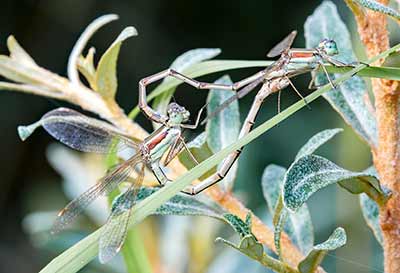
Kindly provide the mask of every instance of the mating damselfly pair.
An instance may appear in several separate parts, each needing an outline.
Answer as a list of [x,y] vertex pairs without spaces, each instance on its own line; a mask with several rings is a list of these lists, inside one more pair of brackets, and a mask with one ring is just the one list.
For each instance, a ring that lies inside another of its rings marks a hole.
[[[126,236],[131,210],[135,202],[137,193],[141,186],[146,168],[150,169],[160,184],[164,185],[172,182],[165,174],[163,169],[185,148],[189,153],[182,135],[182,129],[194,129],[198,127],[202,111],[200,110],[194,124],[188,124],[190,113],[184,107],[174,103],[170,104],[166,114],[160,113],[149,106],[146,97],[146,86],[168,76],[176,78],[198,89],[215,89],[236,91],[236,95],[221,105],[217,111],[223,111],[224,107],[234,100],[242,97],[261,84],[260,88],[249,111],[241,130],[239,138],[250,132],[263,102],[270,94],[278,92],[290,85],[300,95],[290,79],[304,73],[315,71],[320,68],[324,71],[332,87],[335,88],[324,65],[329,64],[336,66],[349,66],[331,57],[338,54],[337,44],[332,40],[323,40],[315,49],[302,49],[290,48],[297,33],[295,31],[290,34],[269,52],[268,57],[280,56],[279,59],[263,70],[249,77],[230,85],[200,82],[175,71],[171,68],[143,79],[139,83],[139,106],[142,112],[147,118],[161,126],[142,141],[135,140],[134,136],[129,135],[106,122],[91,118],[67,108],[60,108],[52,111],[43,116],[41,120],[32,125],[19,128],[20,134],[25,140],[38,126],[42,126],[55,138],[66,145],[74,149],[85,152],[108,153],[112,150],[120,151],[128,148],[134,150],[134,155],[111,170],[93,186],[77,198],[71,201],[59,214],[55,222],[53,231],[58,232],[62,230],[99,196],[108,194],[118,187],[122,182],[131,182],[128,188],[116,198],[112,206],[110,215],[102,232],[100,243],[100,261],[104,263],[108,261],[118,253],[122,246]],[[195,195],[222,180],[227,174],[234,163],[239,157],[241,150],[237,150],[228,156],[219,166],[217,172],[198,184],[185,188],[183,192],[191,195]],[[215,113],[209,113],[208,118],[212,118]]]

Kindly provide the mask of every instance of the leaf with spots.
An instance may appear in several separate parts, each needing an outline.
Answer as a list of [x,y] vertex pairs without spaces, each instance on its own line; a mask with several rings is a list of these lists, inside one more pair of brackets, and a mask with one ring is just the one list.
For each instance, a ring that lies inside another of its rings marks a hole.
[[352,193],[357,194],[364,192],[378,202],[384,203],[387,199],[387,195],[382,189],[379,183],[378,177],[368,172],[352,172],[342,168],[330,161],[322,157],[314,155],[307,155],[296,161],[288,170],[285,176],[283,190],[283,198],[284,204],[290,211],[296,211],[317,191],[329,185],[338,183],[347,190]]
[[346,244],[347,239],[345,230],[339,226],[331,235],[326,241],[313,247],[312,251],[310,252],[304,260],[299,263],[298,268],[301,273],[313,273],[321,263],[324,258],[328,252],[339,248]]
[[378,242],[383,246],[383,237],[382,232],[379,221],[379,208],[377,204],[370,198],[365,194],[361,194],[359,197],[360,201],[360,204],[364,218],[367,224],[373,232],[374,235]]
[[[191,196],[187,196],[182,194],[178,194],[173,197],[168,201],[159,207],[153,214],[162,215],[173,215],[188,216],[188,215],[195,216],[206,216],[214,218],[225,221],[224,217],[222,216],[222,212],[218,209],[211,206]],[[140,202],[154,193],[158,191],[158,188],[142,187],[139,191],[137,197],[137,201]]]
[[262,178],[262,188],[265,200],[266,199],[269,211],[274,216],[275,236],[275,242],[278,253],[280,248],[280,240],[283,223],[284,225],[284,230],[293,242],[301,251],[304,254],[308,253],[312,247],[314,242],[313,227],[310,214],[307,205],[305,204],[295,213],[289,212],[283,205],[281,195],[283,182],[286,171],[285,168],[275,165],[270,165],[265,168]]
[[320,132],[315,135],[309,139],[305,145],[300,149],[295,158],[295,160],[296,160],[304,156],[312,154],[314,152],[321,146],[334,137],[338,133],[343,131],[343,129],[337,128],[335,129],[328,129]]
[[[328,92],[323,95],[324,97],[331,105],[343,118],[365,141],[371,145],[376,145],[377,141],[377,130],[375,117],[369,108],[370,102],[368,97],[367,86],[362,78],[355,76],[340,85],[335,89]],[[350,34],[346,26],[341,19],[338,13],[336,6],[330,1],[324,1],[307,20],[304,26],[306,41],[306,47],[311,48],[316,47],[322,39],[328,38],[336,40],[340,54],[334,58],[349,64],[357,60],[352,49]],[[318,73],[316,80],[316,85],[319,86],[327,83],[326,75]],[[330,76],[333,78],[337,77],[337,74]]]

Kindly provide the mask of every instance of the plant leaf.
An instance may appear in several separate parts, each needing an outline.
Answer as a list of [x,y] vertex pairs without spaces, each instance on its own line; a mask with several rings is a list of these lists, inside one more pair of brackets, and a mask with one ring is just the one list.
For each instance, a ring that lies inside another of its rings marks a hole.
[[[263,123],[248,134],[231,145],[201,163],[188,172],[184,174],[172,183],[162,188],[157,192],[136,205],[133,209],[131,220],[129,227],[133,226],[155,211],[159,207],[168,200],[193,181],[215,166],[228,155],[235,150],[240,148],[252,141],[305,106],[305,103],[302,99],[295,103],[271,119]],[[98,249],[98,240],[102,232],[102,228],[100,228],[55,258],[40,271],[40,273],[49,273],[53,272],[64,273],[77,272],[93,259],[97,255]],[[352,74],[364,69],[366,65],[359,65],[351,70],[335,81],[337,85],[350,78]],[[324,86],[306,97],[306,101],[310,103],[329,90],[329,86]],[[396,50],[400,49],[400,45],[397,45],[367,61],[371,63],[379,59],[384,58]],[[264,256],[263,260],[269,257]]]
[[397,20],[400,20],[400,13],[395,10],[376,1],[372,0],[353,0],[353,2],[355,2],[359,4],[359,5],[371,10],[390,16]]
[[309,139],[305,145],[300,149],[295,158],[295,160],[299,159],[301,157],[312,154],[315,151],[321,146],[331,139],[332,138],[338,133],[343,131],[343,129],[338,128],[336,129],[328,129],[320,132],[315,135]]
[[361,194],[359,197],[360,201],[360,204],[364,218],[371,230],[372,230],[375,237],[380,244],[382,247],[383,245],[383,237],[382,232],[379,221],[379,208],[377,204],[370,198],[365,194]]
[[312,247],[314,242],[313,227],[310,214],[307,205],[305,204],[295,213],[290,213],[283,207],[279,208],[279,204],[282,204],[282,199],[280,200],[282,190],[282,186],[286,169],[276,165],[271,164],[265,168],[262,178],[262,188],[264,196],[267,202],[269,211],[274,217],[274,225],[277,233],[275,239],[276,243],[280,242],[280,231],[275,227],[278,225],[281,218],[281,214],[287,214],[287,220],[284,229],[285,231],[293,242],[301,251],[304,254],[308,253]]
[[7,40],[7,46],[10,53],[10,57],[14,60],[21,64],[35,68],[39,67],[37,65],[30,55],[22,48],[14,37],[15,36],[10,35]]
[[[187,144],[187,146],[192,154],[196,159],[199,163],[210,157],[213,153],[209,147],[206,138],[207,136],[205,132],[204,132],[199,135],[192,141]],[[183,149],[183,150],[178,156],[181,163],[189,170],[193,168],[196,164],[186,150],[187,149]],[[216,172],[217,168],[214,167],[201,176],[199,180],[203,180]]]
[[94,66],[94,60],[95,48],[91,47],[88,52],[86,56],[87,57],[82,56],[82,55],[78,58],[77,67],[80,73],[85,77],[89,84],[92,89],[95,90],[96,86],[96,70]]
[[364,192],[379,202],[384,202],[388,198],[380,186],[378,177],[366,172],[353,172],[343,169],[332,162],[322,157],[314,155],[309,155],[303,157],[298,160],[290,167],[285,176],[283,190],[283,200],[285,205],[289,210],[294,211],[298,210],[311,196],[315,192],[331,184],[338,183],[343,187],[352,193],[359,193]]
[[298,268],[301,273],[313,273],[321,263],[328,251],[331,251],[341,247],[346,244],[346,234],[344,229],[338,226],[331,235],[326,241],[313,247],[313,249],[304,260],[300,262]]
[[[327,92],[324,96],[332,106],[343,118],[365,141],[371,145],[376,145],[377,141],[377,130],[375,117],[370,111],[368,105],[365,100],[368,100],[367,88],[365,82],[357,76],[355,76],[342,84],[334,90]],[[324,1],[307,20],[304,27],[305,29],[306,45],[309,49],[317,46],[320,41],[325,38],[333,39],[337,42],[340,53],[338,59],[346,63],[350,63],[356,60],[355,54],[353,53],[349,31],[346,26],[340,18],[336,6],[330,1]],[[315,83],[319,85],[327,83],[326,77],[319,72]],[[331,77],[337,77],[337,74]]]
[[[221,211],[216,208],[210,206],[191,196],[187,196],[182,194],[178,194],[173,197],[165,203],[158,208],[156,210],[153,214],[162,215],[170,215],[189,216],[187,215],[196,216],[206,216],[214,218],[225,221]],[[142,187],[138,193],[137,200],[139,202],[143,200],[153,194],[159,190],[159,188]]]
[[[247,235],[252,234],[251,231],[251,226],[248,225],[248,221],[244,221],[237,216],[233,214],[228,213],[223,215],[223,216],[229,225],[230,224],[235,231],[239,234],[241,238],[245,237]],[[248,216],[247,214],[246,219],[248,219],[249,215]]]
[[128,38],[137,35],[137,31],[134,27],[130,26],[130,27],[125,28],[102,56],[97,67],[96,76],[96,86],[95,90],[100,93],[103,97],[108,98],[114,98],[117,90],[117,76],[116,67],[119,53],[122,42]]
[[[207,60],[211,59],[215,57],[221,53],[221,50],[217,48],[200,48],[196,49],[193,49],[186,52],[176,58],[171,65],[170,68],[176,71],[181,72],[193,65],[201,62]],[[164,114],[167,112],[167,108],[176,89],[176,86],[166,91],[155,99],[153,104],[153,108],[159,112]],[[167,83],[173,79],[170,77],[166,77],[160,85]],[[159,127],[159,124],[153,123],[153,127],[155,128]]]
[[[235,141],[236,141],[239,135],[240,127],[240,117],[238,101],[235,101],[228,106],[215,117],[209,120],[208,121],[206,126],[207,142],[213,153],[216,153]],[[234,95],[234,91],[211,89],[207,99],[207,112],[210,113],[214,112],[219,105],[230,97]],[[237,171],[237,161],[231,168],[226,176],[219,184],[224,191],[230,191],[233,186]],[[224,84],[226,85],[233,84],[229,76],[226,75],[214,82],[217,84]]]

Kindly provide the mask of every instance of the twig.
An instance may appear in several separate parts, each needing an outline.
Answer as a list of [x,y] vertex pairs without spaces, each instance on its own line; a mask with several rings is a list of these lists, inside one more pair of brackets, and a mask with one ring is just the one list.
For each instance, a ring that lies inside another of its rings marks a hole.
[[[384,205],[380,209],[380,221],[384,239],[385,272],[389,273],[400,272],[400,260],[399,256],[400,236],[400,184],[399,135],[399,107],[400,97],[396,90],[399,82],[379,79],[372,79],[372,86],[375,99],[375,103],[378,132],[378,145],[376,149],[372,149],[374,164],[380,176],[382,184],[392,190],[392,198]],[[356,6],[351,3],[351,0],[345,0],[355,15],[358,27],[358,31],[366,49],[368,57],[378,54],[389,48],[389,34],[387,28],[387,23],[385,15],[371,11],[362,11]],[[384,60],[378,60],[375,65],[382,65]],[[387,5],[389,1],[385,0],[381,0],[380,3]]]

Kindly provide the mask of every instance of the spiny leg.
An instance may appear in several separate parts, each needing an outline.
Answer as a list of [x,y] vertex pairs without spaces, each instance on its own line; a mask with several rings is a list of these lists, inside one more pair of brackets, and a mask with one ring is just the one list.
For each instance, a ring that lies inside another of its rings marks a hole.
[[198,89],[215,89],[228,90],[235,91],[247,85],[255,80],[261,76],[265,74],[265,71],[261,71],[249,77],[237,82],[230,85],[209,83],[203,82],[198,81],[184,75],[172,69],[168,69],[153,75],[147,77],[140,80],[139,85],[139,107],[144,114],[151,120],[157,123],[163,124],[167,121],[168,117],[158,112],[153,109],[147,104],[146,93],[146,86],[157,81],[169,76],[173,77],[182,81]]
[[287,76],[286,78],[287,80],[290,85],[297,94],[304,102],[307,107],[307,108],[311,109],[311,108],[308,103],[305,97],[303,97],[301,93],[298,90],[293,83]]
[[[209,177],[205,180],[198,184],[186,187],[182,192],[187,193],[185,194],[195,195],[203,191],[209,187],[221,181],[227,174],[231,168],[238,158],[242,150],[242,148],[233,152],[225,158],[222,164],[215,174]],[[263,85],[262,89],[258,93],[255,98],[240,132],[239,139],[249,133],[254,125],[256,117],[260,109],[263,102],[267,96],[273,92],[273,91],[269,89],[267,85]]]

